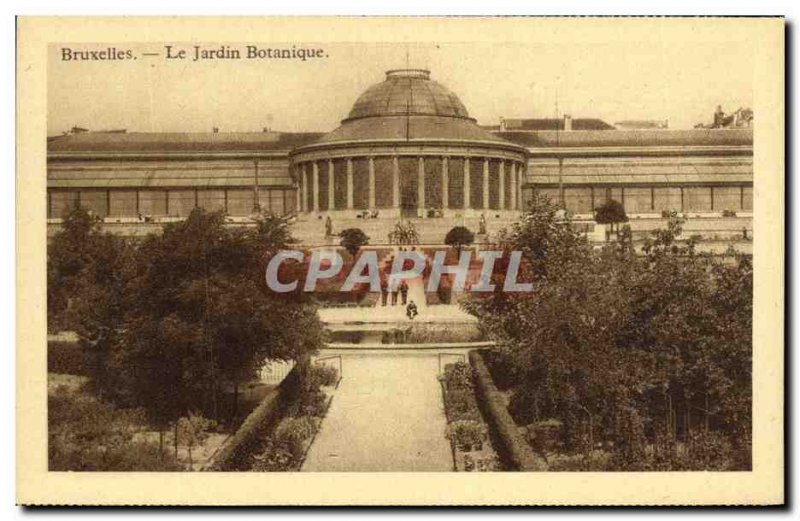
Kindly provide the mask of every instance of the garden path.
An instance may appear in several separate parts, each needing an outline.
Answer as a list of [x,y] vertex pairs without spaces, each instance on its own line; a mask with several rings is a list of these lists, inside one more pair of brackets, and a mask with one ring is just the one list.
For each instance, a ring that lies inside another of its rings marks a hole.
[[450,445],[445,436],[446,421],[444,414],[440,385],[437,379],[438,361],[436,356],[416,354],[386,354],[343,355],[342,379],[318,434],[305,460],[302,471],[451,471],[453,466]]

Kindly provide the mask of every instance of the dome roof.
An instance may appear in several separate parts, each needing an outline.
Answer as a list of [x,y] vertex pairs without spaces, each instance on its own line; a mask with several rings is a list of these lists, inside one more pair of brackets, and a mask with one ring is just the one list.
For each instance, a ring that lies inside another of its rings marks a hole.
[[402,69],[386,71],[386,80],[370,87],[358,98],[345,121],[361,118],[381,116],[414,115],[425,115],[470,118],[466,108],[456,95],[440,84],[430,79],[430,71],[422,69]]

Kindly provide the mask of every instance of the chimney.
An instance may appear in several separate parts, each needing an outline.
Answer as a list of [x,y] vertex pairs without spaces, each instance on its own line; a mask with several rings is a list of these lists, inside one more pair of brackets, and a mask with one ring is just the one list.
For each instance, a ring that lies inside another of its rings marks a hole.
[[573,130],[572,119],[571,115],[565,113],[564,118],[564,130],[567,131],[571,131]]

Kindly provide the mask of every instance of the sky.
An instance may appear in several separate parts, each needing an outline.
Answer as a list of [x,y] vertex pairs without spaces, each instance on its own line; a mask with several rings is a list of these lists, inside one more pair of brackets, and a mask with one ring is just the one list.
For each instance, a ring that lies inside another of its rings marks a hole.
[[[281,47],[323,48],[325,57],[306,61],[262,59],[192,61],[194,44],[175,42],[139,44],[80,44],[50,45],[48,59],[48,135],[60,134],[75,125],[92,130],[126,129],[130,132],[209,132],[214,126],[224,131],[260,131],[264,126],[279,131],[331,131],[344,118],[361,92],[384,79],[386,70],[408,66],[431,69],[431,78],[454,92],[480,124],[497,124],[501,117],[545,118],[571,114],[573,118],[600,118],[609,123],[632,119],[669,120],[669,128],[690,128],[699,122],[709,123],[718,104],[727,112],[743,107],[752,107],[753,52],[746,41],[662,41],[655,39],[632,43],[621,38],[601,42],[459,43],[334,43],[288,43]],[[138,59],[105,61],[62,61],[63,48],[99,51],[110,47],[130,51]],[[187,60],[166,59],[165,45],[187,50]],[[246,45],[260,45],[256,42],[226,43],[229,48],[244,50]],[[218,49],[221,44],[201,43],[202,48]],[[282,46],[272,42],[262,49]]]

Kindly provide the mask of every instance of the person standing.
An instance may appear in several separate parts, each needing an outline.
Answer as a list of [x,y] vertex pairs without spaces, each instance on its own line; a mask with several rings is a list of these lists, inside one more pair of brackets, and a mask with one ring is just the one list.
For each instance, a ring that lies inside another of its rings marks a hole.
[[392,290],[391,293],[391,305],[393,306],[397,304],[398,296],[399,289],[395,286]]
[[406,305],[407,301],[408,289],[409,289],[407,284],[405,280],[403,280],[400,286],[401,300],[402,305]]
[[384,308],[387,304],[388,294],[388,284],[386,280],[387,279],[382,279],[381,282],[381,304]]

